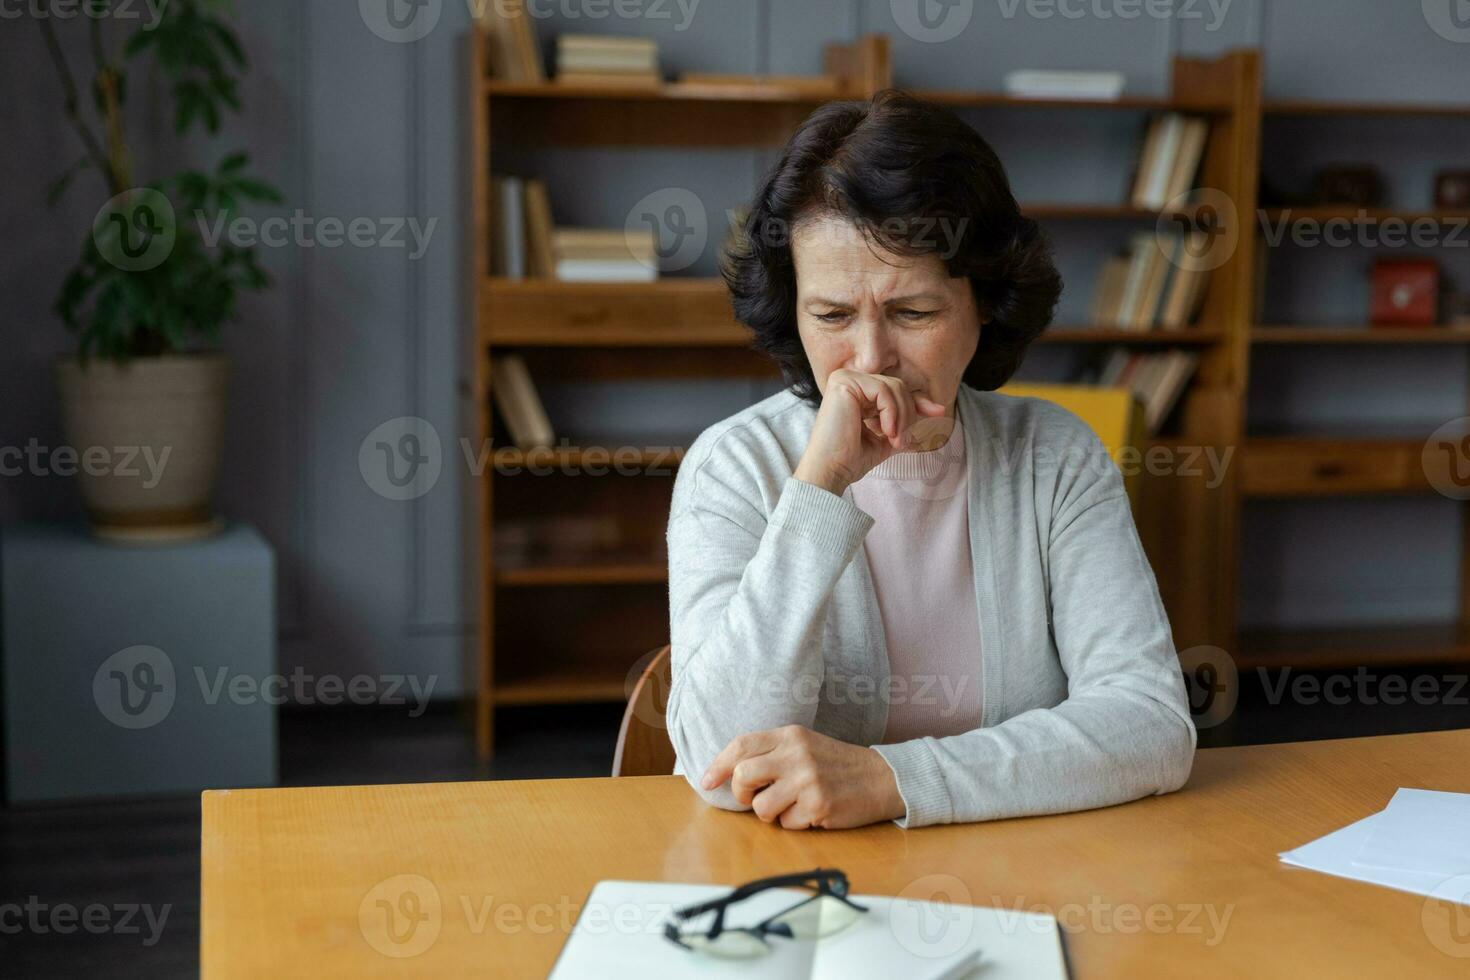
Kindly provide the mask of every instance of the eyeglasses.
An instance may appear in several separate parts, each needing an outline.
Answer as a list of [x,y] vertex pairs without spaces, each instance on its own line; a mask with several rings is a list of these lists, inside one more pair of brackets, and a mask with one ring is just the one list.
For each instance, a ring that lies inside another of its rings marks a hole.
[[[673,913],[675,920],[665,924],[664,934],[667,939],[686,950],[728,958],[747,958],[762,955],[770,951],[768,936],[780,936],[790,939],[816,939],[834,934],[850,926],[867,908],[848,899],[848,878],[841,870],[817,868],[811,871],[759,879],[737,887],[722,898],[678,910]],[[731,905],[769,889],[787,887],[805,888],[813,892],[792,906],[750,927],[726,927],[725,914]],[[712,912],[715,916],[708,928],[689,929],[680,924]]]

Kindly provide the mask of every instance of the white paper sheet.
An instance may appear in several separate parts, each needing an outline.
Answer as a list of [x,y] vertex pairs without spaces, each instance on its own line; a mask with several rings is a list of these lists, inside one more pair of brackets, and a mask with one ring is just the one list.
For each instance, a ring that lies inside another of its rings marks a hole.
[[[816,941],[772,939],[770,952],[754,963],[749,960],[723,960],[682,950],[662,937],[662,926],[672,909],[728,893],[728,886],[602,880],[595,885],[553,970],[552,980],[699,978],[761,978],[765,980],[843,980],[874,976],[921,980],[940,975],[966,951],[979,951],[980,959],[970,976],[987,980],[1067,980],[1059,926],[1051,915],[952,904],[942,905],[879,896],[853,895],[852,899],[870,910],[841,933]],[[772,891],[754,896],[731,911],[730,923],[755,922],[791,905],[791,893]]]
[[1456,793],[1401,787],[1376,820],[1353,861],[1359,867],[1432,873],[1442,878],[1470,874],[1470,794]]
[[1428,872],[1362,867],[1352,862],[1382,816],[1381,811],[1293,850],[1279,854],[1279,858],[1289,865],[1413,893],[1470,905],[1470,876],[1449,876]]

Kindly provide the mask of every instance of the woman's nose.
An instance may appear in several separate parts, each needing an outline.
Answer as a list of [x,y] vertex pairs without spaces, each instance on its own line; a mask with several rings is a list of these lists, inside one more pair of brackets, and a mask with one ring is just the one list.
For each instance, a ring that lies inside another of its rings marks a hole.
[[896,352],[887,331],[882,325],[866,320],[861,326],[854,341],[852,364],[854,370],[871,374],[884,374],[896,364]]

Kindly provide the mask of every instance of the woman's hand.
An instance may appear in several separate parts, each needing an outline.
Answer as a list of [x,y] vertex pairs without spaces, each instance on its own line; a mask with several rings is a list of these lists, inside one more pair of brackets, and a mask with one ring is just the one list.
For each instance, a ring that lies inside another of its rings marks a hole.
[[876,750],[839,741],[797,724],[738,736],[725,747],[707,769],[701,783],[705,790],[715,789],[729,779],[734,797],[768,824],[778,820],[785,829],[844,829],[902,817],[907,812],[891,768]]
[[892,454],[920,447],[922,431],[914,431],[915,423],[927,418],[944,418],[948,409],[921,394],[909,390],[900,379],[884,375],[869,374],[841,368],[831,372],[806,450],[794,474],[795,478],[839,494]]

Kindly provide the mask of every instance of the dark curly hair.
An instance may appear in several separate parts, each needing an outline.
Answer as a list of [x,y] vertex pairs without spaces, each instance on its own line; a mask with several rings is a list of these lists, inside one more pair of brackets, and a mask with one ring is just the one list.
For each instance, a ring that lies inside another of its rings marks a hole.
[[[897,255],[939,254],[951,277],[968,276],[978,311],[987,319],[963,381],[983,391],[998,388],[1012,376],[1028,347],[1050,324],[1062,286],[1047,238],[1034,220],[1021,215],[1001,163],[988,142],[950,110],[890,88],[865,101],[832,102],[821,106],[801,124],[764,180],[720,263],[736,318],[753,332],[753,347],[773,357],[794,394],[819,405],[820,395],[796,326],[796,272],[791,247],[791,230],[798,220],[830,214],[855,222],[868,240]],[[943,237],[934,235],[936,225],[948,229]]]

